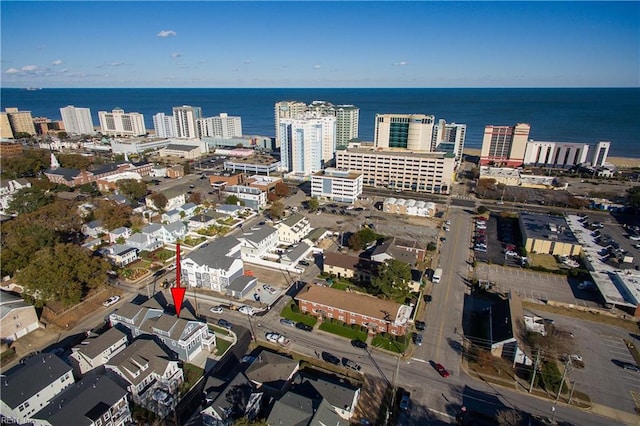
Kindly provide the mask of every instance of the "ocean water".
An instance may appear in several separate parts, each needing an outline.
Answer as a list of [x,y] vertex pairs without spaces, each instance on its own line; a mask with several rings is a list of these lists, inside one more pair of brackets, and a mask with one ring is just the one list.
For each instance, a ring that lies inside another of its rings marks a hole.
[[466,147],[481,148],[483,130],[486,125],[511,125],[522,122],[531,124],[530,138],[539,141],[576,142],[593,144],[601,140],[612,141],[610,155],[640,158],[640,88],[496,89],[410,89],[406,88],[378,89],[283,89],[155,89],[44,89],[32,91],[24,89],[1,88],[0,108],[13,107],[32,112],[33,117],[48,117],[54,120],[61,119],[59,108],[69,105],[91,108],[95,126],[99,124],[97,111],[110,111],[118,106],[128,112],[143,113],[147,129],[153,129],[152,116],[160,111],[171,115],[173,106],[189,105],[202,107],[203,116],[215,116],[223,112],[242,118],[243,133],[274,136],[274,103],[284,100],[295,100],[309,103],[315,100],[322,100],[337,104],[352,104],[360,108],[359,137],[365,141],[373,141],[375,113],[400,113],[433,114],[435,118],[467,125]]

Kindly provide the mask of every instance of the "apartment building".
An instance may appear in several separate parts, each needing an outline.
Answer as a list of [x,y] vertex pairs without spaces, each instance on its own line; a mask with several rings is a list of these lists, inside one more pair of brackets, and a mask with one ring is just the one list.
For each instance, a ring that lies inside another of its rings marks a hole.
[[228,139],[234,137],[242,137],[242,130],[241,117],[235,116],[230,116],[226,113],[222,113],[218,116],[197,119],[197,123],[198,137],[201,139],[205,137],[219,138]]
[[335,105],[326,101],[313,101],[308,107],[308,111],[317,113],[321,116],[331,116],[336,117],[336,147],[346,147],[351,140],[358,137],[359,115],[359,108],[353,105]]
[[305,175],[310,175],[324,168],[328,162],[333,159],[336,146],[336,118],[329,116],[319,117],[315,114],[309,113],[299,118],[284,118],[279,121],[278,137],[281,142],[281,157],[282,167],[284,171]]
[[153,116],[153,122],[154,126],[155,136],[161,138],[172,138],[176,137],[176,128],[174,118],[172,115],[167,115],[164,113],[158,113]]
[[447,152],[455,155],[458,164],[461,162],[463,153],[466,134],[466,124],[448,123],[444,120],[440,119],[433,129],[433,141],[431,151]]
[[361,173],[363,180],[363,185],[393,189],[400,191],[404,189],[419,192],[449,194],[455,168],[455,155],[446,153],[416,152],[405,149],[392,149],[380,150],[364,148],[350,148],[350,149],[336,151],[336,168]]
[[363,173],[333,168],[327,168],[316,173],[311,178],[311,197],[318,197],[318,199],[349,203],[354,203],[362,193],[363,187]]
[[244,203],[244,206],[253,210],[258,211],[266,206],[267,202],[267,193],[258,188],[248,186],[236,185],[226,185],[222,193],[223,197],[234,196]]
[[115,108],[111,112],[101,111],[98,112],[98,116],[100,124],[101,133],[105,135],[116,136],[121,136],[125,137],[130,136],[142,136],[147,134],[143,114],[134,112],[132,113],[125,113],[123,109]]
[[202,112],[201,107],[196,107],[185,105],[178,107],[173,107],[173,114],[177,138],[186,139],[194,139],[198,138],[197,121],[202,118]]
[[13,139],[14,137],[9,118],[8,114],[5,112],[0,112],[0,138],[3,139]]
[[277,149],[281,147],[280,124],[280,119],[287,119],[296,118],[307,111],[307,106],[304,102],[294,101],[281,101],[276,103],[274,109],[275,135],[275,148]]
[[402,148],[411,150],[426,151],[431,151],[434,128],[434,122],[435,118],[433,115],[415,114],[376,114],[375,121],[374,146],[377,148]]
[[20,133],[25,133],[31,135],[31,136],[36,135],[36,131],[34,123],[33,118],[30,111],[19,111],[18,108],[4,108],[7,115],[13,135]]
[[90,109],[88,108],[83,108],[72,106],[69,106],[61,108],[60,111],[65,131],[69,134],[79,135],[84,134],[91,135],[95,134],[94,126]]
[[530,125],[525,123],[519,123],[513,126],[499,126],[489,125],[485,127],[481,152],[480,165],[494,165],[500,167],[518,167],[523,165],[525,157],[526,145],[528,138],[529,140]]
[[311,232],[311,226],[308,218],[298,213],[294,213],[275,225],[275,226],[278,231],[278,238],[280,242],[287,244],[293,244],[298,243]]
[[241,242],[237,239],[233,237],[223,237],[201,246],[187,255],[181,261],[182,275],[182,280],[184,284],[190,287],[199,287],[225,294],[233,281],[243,276],[244,273],[243,262],[241,258]]

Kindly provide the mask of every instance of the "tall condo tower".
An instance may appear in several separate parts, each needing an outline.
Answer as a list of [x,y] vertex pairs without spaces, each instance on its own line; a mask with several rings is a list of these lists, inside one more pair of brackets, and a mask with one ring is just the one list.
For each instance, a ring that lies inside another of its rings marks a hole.
[[434,123],[435,119],[433,115],[416,114],[376,114],[375,123],[374,146],[380,148],[401,148],[419,151],[431,151]]
[[73,106],[68,106],[60,109],[65,131],[70,134],[94,134],[95,132],[90,110],[89,108],[77,108]]
[[180,107],[173,107],[173,113],[176,130],[176,137],[186,139],[198,139],[197,126],[197,120],[203,117],[201,107],[196,107],[184,105]]
[[281,141],[279,133],[281,119],[290,118],[298,118],[305,114],[307,110],[307,106],[305,103],[297,101],[280,101],[275,104],[274,112],[275,118],[275,147],[277,148],[281,147]]
[[530,125],[525,123],[519,123],[514,126],[499,126],[489,125],[485,127],[480,160],[480,165],[484,165],[493,164],[497,166],[514,167],[519,167],[524,163],[525,153],[530,130]]
[[597,167],[602,167],[606,162],[608,155],[610,147],[610,142],[606,141],[599,141],[595,147],[594,153],[592,161],[592,166]]
[[144,116],[140,113],[125,113],[121,108],[114,108],[111,113],[104,111],[98,111],[98,117],[100,122],[100,126],[102,134],[116,136],[141,136],[146,134],[146,128],[144,122]]
[[26,133],[32,136],[36,134],[36,131],[31,111],[19,111],[18,108],[5,108],[13,135],[20,133]]
[[431,151],[436,152],[445,152],[454,154],[456,157],[456,161],[459,162],[462,158],[466,134],[466,124],[448,123],[441,118],[434,127],[433,140]]
[[156,137],[167,138],[171,138],[176,137],[176,130],[174,118],[172,115],[167,115],[164,113],[158,113],[153,116],[153,121],[155,133]]
[[238,137],[242,136],[242,128],[241,117],[234,116],[230,116],[226,113],[221,113],[219,116],[203,118],[199,119],[197,123],[198,127],[198,138],[207,137],[213,137],[229,139],[234,137]]
[[279,127],[277,135],[281,141],[281,158],[282,166],[286,171],[309,175],[323,169],[328,161],[332,160],[335,152],[336,144],[336,118],[331,116],[315,117],[310,114],[303,118],[283,118],[279,120]]

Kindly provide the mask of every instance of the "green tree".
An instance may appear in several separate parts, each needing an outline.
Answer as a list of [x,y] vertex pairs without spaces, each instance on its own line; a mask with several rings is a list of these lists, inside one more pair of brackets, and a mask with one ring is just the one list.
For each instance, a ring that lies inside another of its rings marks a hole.
[[358,251],[363,249],[366,245],[362,241],[359,233],[354,233],[349,237],[348,241],[348,245],[351,250]]
[[225,200],[225,204],[230,205],[238,205],[243,206],[245,205],[244,201],[240,200],[236,195],[229,195]]
[[282,182],[278,182],[275,187],[274,189],[275,193],[278,197],[284,197],[288,196],[290,192],[289,187],[286,183]]
[[280,202],[276,201],[274,202],[273,202],[269,211],[270,216],[275,219],[279,219],[283,217],[285,208],[284,204]]
[[164,210],[168,203],[168,199],[167,198],[163,193],[159,192],[155,192],[150,195],[150,197],[153,202],[153,203],[158,210]]
[[92,158],[83,156],[79,154],[61,154],[58,156],[58,160],[61,166],[67,168],[83,170],[88,168],[92,163]]
[[62,132],[58,132],[57,136],[62,140],[66,140],[69,139],[69,134],[67,132],[61,131]]
[[201,204],[203,199],[202,193],[198,192],[194,192],[188,196],[188,201],[193,203],[196,204]]
[[99,191],[96,183],[94,182],[90,182],[92,183],[86,183],[79,186],[79,190],[83,193],[88,195],[91,197],[95,197],[100,196],[100,192]]
[[34,176],[40,171],[48,167],[49,165],[50,155],[49,151],[38,149],[31,149],[23,152],[22,156],[10,157],[4,156],[0,158],[0,164],[3,177],[15,179],[22,177]]
[[131,220],[132,210],[130,206],[123,205],[109,200],[103,200],[97,204],[96,208],[94,211],[94,215],[95,219],[100,220],[105,228],[111,230],[123,226],[131,226]]
[[640,209],[640,186],[636,186],[627,189],[627,203],[633,210],[637,214]]
[[318,210],[319,206],[319,201],[317,197],[313,197],[309,199],[308,204],[308,210],[311,212],[315,212]]
[[403,303],[410,293],[409,285],[411,278],[411,271],[410,267],[407,263],[394,259],[390,259],[378,268],[377,275],[371,278],[371,282],[373,289],[387,299],[391,299]]
[[27,266],[30,262],[34,254],[43,248],[48,247],[52,247],[61,240],[58,235],[52,228],[41,224],[16,221],[10,221],[3,225],[2,230],[2,243],[0,253],[1,260],[0,267],[2,272],[2,276],[7,275],[13,276],[16,272]]
[[53,196],[39,188],[33,187],[27,187],[19,190],[13,195],[13,197],[8,206],[7,211],[12,214],[22,214],[32,212],[52,202],[53,200]]
[[187,175],[191,173],[191,166],[189,161],[183,162],[184,174]]
[[145,182],[134,179],[125,179],[117,181],[116,185],[120,193],[132,201],[140,199],[147,194],[147,186]]
[[68,306],[80,302],[89,290],[105,285],[110,265],[103,259],[93,256],[91,252],[79,246],[72,244],[58,244],[51,248],[44,248],[37,252],[29,264],[17,274],[17,281],[35,300],[37,306],[42,306],[49,300],[59,301]]

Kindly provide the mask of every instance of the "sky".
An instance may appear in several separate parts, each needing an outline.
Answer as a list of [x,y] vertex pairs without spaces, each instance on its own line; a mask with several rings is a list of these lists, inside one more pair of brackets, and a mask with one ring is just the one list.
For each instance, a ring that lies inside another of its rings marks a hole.
[[266,88],[471,87],[638,87],[640,82],[640,2],[589,2],[379,1],[282,1],[196,1],[1,1],[0,6],[1,87],[86,88],[188,87],[229,88]]

